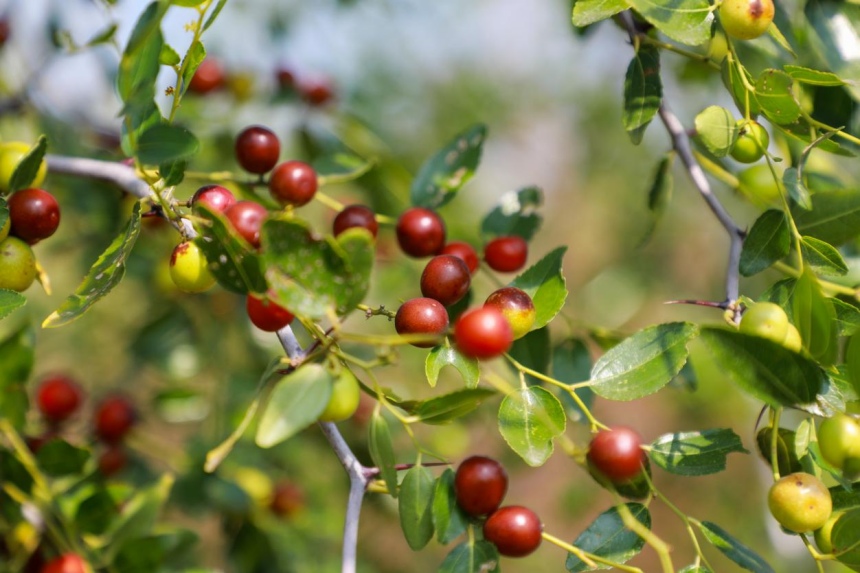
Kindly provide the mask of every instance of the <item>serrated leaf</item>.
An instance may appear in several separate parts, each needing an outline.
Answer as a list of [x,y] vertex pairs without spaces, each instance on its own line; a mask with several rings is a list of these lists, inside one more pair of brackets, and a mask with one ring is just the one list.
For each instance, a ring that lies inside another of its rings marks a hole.
[[199,142],[192,132],[182,127],[169,124],[158,124],[150,127],[141,134],[138,140],[138,158],[144,165],[159,165],[191,157],[199,151]]
[[183,59],[182,84],[181,90],[183,94],[187,89],[189,84],[195,73],[206,56],[206,52],[204,44],[199,41],[195,41],[190,45],[188,50]]
[[83,448],[76,447],[61,439],[52,439],[41,446],[35,456],[40,470],[49,476],[57,477],[81,473],[86,463],[90,458],[90,452]]
[[725,469],[727,455],[733,452],[748,453],[738,436],[731,429],[714,429],[694,432],[675,433],[661,436],[651,444],[650,457],[657,465],[670,472],[678,475],[697,476],[717,473]]
[[284,441],[316,421],[327,405],[332,392],[333,378],[328,369],[318,363],[306,364],[284,377],[274,386],[260,419],[255,440],[258,446],[268,448]]
[[706,539],[727,557],[742,568],[755,573],[775,573],[772,567],[761,557],[748,547],[739,541],[722,528],[711,522],[705,521],[703,522],[696,522]]
[[386,485],[389,493],[394,498],[398,497],[397,472],[395,468],[395,457],[391,435],[388,425],[381,412],[377,410],[373,414],[369,428],[368,444],[370,456]]
[[791,199],[795,202],[797,206],[807,211],[812,209],[812,203],[811,194],[802,180],[798,169],[794,167],[789,167],[783,174],[782,181],[788,192]]
[[548,391],[540,387],[532,386],[505,397],[499,409],[498,420],[500,433],[511,448],[528,464],[534,467],[539,466],[546,462],[553,452],[553,440],[564,432],[566,424],[566,418],[563,407],[556,397]]
[[339,152],[334,154],[322,156],[314,160],[312,164],[317,174],[320,186],[336,183],[344,183],[357,179],[369,171],[373,167],[373,162],[364,159],[352,154],[344,152]]
[[697,115],[695,119],[696,134],[711,154],[717,157],[724,157],[729,154],[737,138],[738,130],[735,119],[729,110],[719,106],[713,105],[708,107]]
[[791,236],[788,219],[782,211],[772,209],[766,211],[756,220],[743,243],[739,266],[740,272],[743,276],[751,276],[766,269],[776,262],[788,255],[791,247]]
[[[625,526],[616,506],[602,513],[588,528],[573,541],[574,546],[588,553],[595,555],[613,562],[622,564],[627,562],[641,551],[645,544],[644,540]],[[627,508],[636,520],[649,529],[651,528],[651,514],[644,505],[637,503],[625,503]],[[565,565],[566,569],[572,573],[576,573],[594,570],[593,568],[573,554],[569,553]],[[597,569],[610,569],[608,565],[598,564]]]
[[437,540],[443,544],[447,544],[464,533],[469,520],[468,516],[460,508],[456,500],[456,495],[454,487],[454,471],[448,467],[436,481],[432,503],[432,518]]
[[7,338],[0,343],[0,419],[7,419],[16,430],[23,430],[29,405],[26,382],[32,371],[35,360],[35,335],[32,329],[27,325],[10,334]]
[[598,395],[608,399],[626,401],[637,399],[658,391],[672,380],[686,363],[688,355],[687,345],[698,333],[698,326],[688,323],[666,323],[647,328],[626,339],[606,352],[596,363],[591,373],[591,389]]
[[140,232],[141,219],[140,212],[140,202],[134,204],[132,215],[125,229],[99,257],[75,292],[62,303],[59,308],[44,320],[42,324],[43,328],[52,328],[65,325],[77,319],[121,282],[125,272],[126,262],[131,253]]
[[422,549],[433,538],[434,530],[432,515],[432,500],[434,489],[434,478],[428,469],[422,466],[413,466],[406,473],[401,484],[398,507],[401,527],[408,545],[415,551]]
[[483,219],[481,225],[481,232],[484,237],[511,236],[519,236],[528,241],[533,237],[543,222],[543,217],[535,211],[544,203],[544,194],[540,188],[533,186],[510,191],[502,195],[497,206],[492,209]]
[[801,239],[801,252],[804,260],[807,265],[819,274],[840,276],[844,275],[848,272],[848,268],[840,253],[831,245],[825,242],[810,236],[803,236]]
[[787,64],[783,66],[783,69],[792,79],[805,84],[821,86],[838,86],[845,85],[845,82],[835,74],[828,72],[808,68],[800,66]]
[[479,363],[476,359],[467,357],[462,354],[455,347],[442,345],[433,348],[428,354],[425,361],[425,374],[431,387],[435,387],[437,383],[440,372],[446,366],[452,366],[460,373],[467,388],[474,388],[478,385],[480,373],[480,368]]
[[0,289],[0,319],[5,318],[17,309],[25,305],[28,299],[20,293],[13,291],[4,289]]
[[660,73],[660,63],[659,50],[655,47],[644,43],[639,48],[627,69],[624,85],[624,111],[622,115],[622,121],[625,129],[635,144],[639,143],[645,128],[657,113],[662,101],[662,83]]
[[47,148],[47,139],[44,135],[40,135],[37,141],[20,161],[15,168],[12,174],[9,185],[9,190],[13,192],[21,189],[28,188],[35,179],[42,164]]
[[479,124],[469,128],[456,136],[446,145],[424,163],[411,185],[410,196],[412,205],[431,208],[438,208],[452,200],[458,191],[473,175],[480,161],[483,145],[487,132],[486,126]]
[[494,395],[495,391],[484,388],[467,388],[431,398],[421,402],[413,409],[408,408],[409,403],[402,403],[400,406],[411,410],[413,414],[419,417],[424,424],[444,424],[461,417],[473,411],[485,400]]
[[577,0],[573,8],[572,21],[575,26],[583,27],[608,18],[628,8],[626,0]]
[[760,74],[755,83],[755,97],[760,106],[761,110],[768,119],[775,124],[784,125],[794,123],[801,116],[801,108],[792,91],[793,79],[787,74],[777,69],[767,69]]
[[495,546],[488,541],[472,539],[464,542],[455,547],[446,557],[440,566],[438,573],[492,573],[498,571],[499,554]]
[[791,305],[793,322],[800,332],[804,346],[814,359],[823,365],[830,365],[836,360],[838,349],[836,334],[835,311],[829,298],[825,297],[821,291],[817,278],[807,270],[796,280],[791,297]]
[[562,308],[568,293],[565,279],[562,273],[561,262],[568,247],[558,247],[549,253],[512,281],[509,285],[519,288],[529,294],[535,304],[536,316],[535,323],[532,328],[537,329],[542,328],[551,321]]
[[860,234],[860,189],[842,189],[844,190],[815,193],[812,197],[812,209],[807,211],[792,208],[792,216],[800,233],[804,235],[811,236],[824,241],[832,245],[838,246],[850,240]]
[[194,241],[207,258],[210,270],[220,285],[226,289],[241,294],[250,292],[261,293],[266,292],[267,288],[263,272],[261,257],[245,240],[238,235],[223,215],[212,211],[202,204],[198,204],[195,208],[198,215],[202,220],[198,226],[201,233]]
[[629,5],[638,12],[661,32],[670,38],[686,45],[701,45],[710,39],[713,16],[711,7],[708,0],[686,0],[681,4],[673,0],[628,0]]

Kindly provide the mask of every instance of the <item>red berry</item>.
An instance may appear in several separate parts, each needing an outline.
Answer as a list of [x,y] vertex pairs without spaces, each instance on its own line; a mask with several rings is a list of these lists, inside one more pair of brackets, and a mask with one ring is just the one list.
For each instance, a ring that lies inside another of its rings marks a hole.
[[280,330],[292,322],[294,315],[287,310],[278,305],[266,297],[260,298],[250,293],[246,299],[246,311],[252,323],[258,328],[264,331],[273,332]]
[[50,561],[41,569],[41,573],[88,573],[90,570],[85,561],[77,554],[69,553],[60,556]]
[[115,444],[111,444],[103,451],[98,460],[98,467],[101,474],[105,477],[111,477],[126,467],[128,460],[128,456],[125,450],[121,445]]
[[445,226],[440,216],[433,211],[423,208],[415,207],[407,210],[400,216],[396,228],[396,233],[399,245],[406,255],[418,258],[438,254],[445,245]]
[[277,166],[271,174],[269,180],[269,188],[271,196],[280,202],[296,206],[303,206],[312,200],[318,188],[317,172],[308,164],[300,161],[288,161]]
[[236,137],[235,150],[237,160],[241,167],[250,173],[261,174],[268,172],[276,165],[280,154],[280,143],[277,135],[266,127],[255,125],[245,129]]
[[301,488],[292,482],[282,481],[276,484],[274,490],[272,500],[270,506],[272,512],[281,517],[290,517],[294,515],[304,507],[304,494]]
[[587,456],[588,460],[592,467],[613,483],[619,483],[627,481],[635,477],[642,471],[645,454],[641,447],[641,436],[634,430],[625,426],[616,426],[606,430],[602,430],[592,439]]
[[461,300],[469,290],[471,276],[465,261],[453,255],[440,255],[431,259],[425,267],[420,280],[421,292],[425,297],[435,299],[445,306],[449,306]]
[[223,213],[236,203],[236,199],[232,192],[224,187],[217,185],[206,185],[198,189],[192,197],[191,202],[192,208],[198,205],[205,205],[209,210],[219,213]]
[[52,423],[59,423],[71,416],[80,406],[83,396],[83,392],[77,383],[67,376],[61,375],[53,375],[43,379],[37,391],[36,401],[39,409],[46,420]]
[[0,20],[0,48],[8,41],[11,33],[11,28],[9,19],[7,16],[3,16]]
[[[401,335],[414,334],[423,334],[440,336],[444,335],[447,330],[449,322],[447,311],[444,306],[434,299],[426,298],[416,298],[404,302],[398,310],[394,318],[396,332]],[[411,342],[414,347],[427,348],[435,346],[437,342]]]
[[330,102],[334,96],[334,88],[330,81],[324,78],[304,79],[299,85],[299,89],[302,99],[310,105],[316,107],[322,106]]
[[128,399],[122,396],[112,396],[102,400],[95,413],[95,432],[100,439],[108,443],[115,443],[121,440],[128,432],[134,424],[137,416],[134,407]]
[[197,94],[204,95],[221,88],[225,85],[225,73],[220,62],[216,58],[207,57],[202,61],[189,82],[188,87],[189,91]]
[[484,253],[484,258],[490,268],[499,272],[514,272],[522,268],[526,263],[528,252],[528,246],[525,240],[518,236],[509,236],[507,237],[500,237],[492,240],[485,246]]
[[504,354],[511,346],[513,339],[513,331],[505,316],[497,309],[493,307],[480,307],[464,313],[455,323],[454,336],[457,347],[464,355],[479,359],[488,359]]
[[492,513],[499,507],[506,493],[508,484],[507,474],[499,462],[490,458],[481,456],[473,456],[463,461],[458,468],[455,475],[455,492],[458,505],[468,514],[474,517],[478,517]]
[[260,232],[264,221],[268,214],[266,209],[261,205],[252,201],[239,201],[225,211],[225,216],[232,224],[237,233],[255,248],[260,248]]
[[295,87],[296,80],[293,71],[285,67],[279,67],[276,71],[276,78],[279,88],[283,90],[292,89]]
[[541,544],[543,527],[539,518],[533,511],[522,506],[507,506],[499,509],[490,516],[485,523],[483,529],[485,539],[495,545],[501,555],[512,557],[523,557],[533,552]]
[[378,224],[376,220],[374,212],[368,207],[361,205],[351,205],[346,207],[338,213],[333,222],[333,232],[336,237],[347,229],[357,227],[365,228],[376,238],[378,231]]
[[475,250],[470,244],[460,241],[453,241],[446,244],[440,253],[443,254],[453,255],[462,259],[466,264],[469,270],[473,275],[479,266],[479,259]]
[[507,319],[512,327],[515,339],[521,338],[530,331],[536,320],[536,311],[532,298],[524,291],[515,287],[504,287],[493,292],[484,303],[485,306],[492,306],[500,310]]
[[49,192],[35,188],[31,188],[18,191],[11,195],[8,200],[9,218],[11,225],[10,234],[19,238],[30,244],[36,244],[39,240],[49,237],[57,230],[60,222],[60,210],[56,199]]

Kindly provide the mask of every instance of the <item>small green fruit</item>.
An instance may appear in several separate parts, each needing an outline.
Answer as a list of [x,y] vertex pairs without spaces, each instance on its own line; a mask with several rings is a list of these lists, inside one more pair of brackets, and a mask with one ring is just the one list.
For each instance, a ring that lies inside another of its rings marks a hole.
[[748,121],[740,120],[737,124],[739,129],[739,133],[731,150],[731,156],[736,160],[742,163],[753,163],[762,158],[769,144],[769,135],[766,129],[762,125],[755,121]]
[[765,338],[782,345],[788,333],[789,320],[785,312],[779,305],[769,302],[758,302],[747,308],[743,314],[739,327],[741,332]]
[[[0,143],[0,192],[4,193],[9,191],[12,177],[16,168],[21,161],[30,151],[31,145],[24,142],[10,142]],[[46,163],[43,158],[34,180],[29,185],[29,187],[40,187],[45,178],[47,170]]]
[[323,422],[337,422],[342,421],[352,416],[358,408],[361,393],[358,382],[354,375],[347,367],[342,368],[338,377],[334,382],[330,399],[325,409],[320,415],[318,419]]
[[215,284],[215,279],[208,268],[208,262],[205,256],[195,243],[187,241],[178,245],[171,255],[169,268],[171,277],[174,283],[180,290],[191,293],[199,293],[207,290]]
[[839,413],[822,421],[818,430],[818,441],[821,454],[827,462],[836,468],[843,469],[849,459],[860,459],[860,425],[853,417]]
[[0,289],[7,289],[20,292],[27,290],[33,283],[37,274],[35,254],[27,243],[15,237],[8,236],[0,242]]
[[794,532],[801,533],[809,532],[821,528],[826,523],[832,512],[832,500],[829,491],[822,481],[810,474],[802,472],[797,472],[784,477],[775,483],[771,488],[768,495],[768,506],[773,516],[784,528]]
[[834,512],[831,515],[822,527],[814,531],[814,535],[815,543],[820,551],[825,554],[829,554],[833,552],[832,537],[832,529],[836,522],[843,514],[843,512]]
[[719,10],[720,22],[726,34],[734,38],[745,40],[755,39],[765,33],[773,20],[775,12],[773,0],[723,0]]
[[802,348],[802,339],[799,331],[794,325],[789,323],[786,336],[782,343],[784,347],[794,352],[799,353]]
[[[738,186],[737,190],[754,204],[762,207],[776,203],[782,198],[783,188],[781,181],[776,181],[767,164],[761,163],[750,167],[742,171],[738,175]],[[777,175],[781,176],[778,170]]]

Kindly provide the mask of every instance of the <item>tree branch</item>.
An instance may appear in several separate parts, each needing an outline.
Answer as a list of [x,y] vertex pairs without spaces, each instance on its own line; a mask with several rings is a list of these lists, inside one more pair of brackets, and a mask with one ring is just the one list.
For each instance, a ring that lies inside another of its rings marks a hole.
[[53,173],[98,179],[112,183],[127,192],[140,198],[146,198],[155,196],[149,185],[139,177],[135,169],[122,163],[85,158],[60,156],[48,154],[46,158],[48,170]]

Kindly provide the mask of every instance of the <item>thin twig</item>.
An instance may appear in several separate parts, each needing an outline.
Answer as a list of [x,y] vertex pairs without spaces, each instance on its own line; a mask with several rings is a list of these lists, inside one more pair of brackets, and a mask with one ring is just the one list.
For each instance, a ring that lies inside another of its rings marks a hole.
[[48,170],[53,173],[98,179],[112,183],[129,193],[140,198],[154,197],[154,193],[148,184],[140,178],[133,167],[120,163],[86,158],[46,155]]

